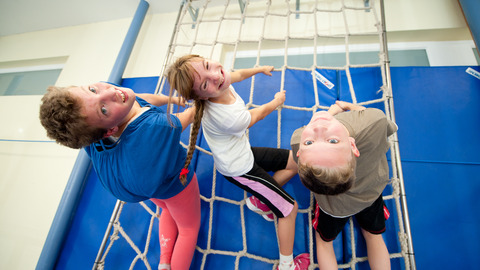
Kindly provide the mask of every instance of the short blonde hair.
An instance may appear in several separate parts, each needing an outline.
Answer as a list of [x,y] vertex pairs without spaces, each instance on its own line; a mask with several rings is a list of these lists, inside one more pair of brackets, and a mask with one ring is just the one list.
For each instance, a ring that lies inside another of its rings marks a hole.
[[47,93],[42,97],[39,116],[41,123],[46,130],[49,138],[53,139],[58,143],[71,148],[78,149],[87,146],[96,141],[102,139],[107,130],[90,126],[86,122],[86,117],[82,113],[83,102],[68,91],[75,86],[62,87],[51,86],[47,88]]
[[356,157],[352,152],[352,158],[345,166],[341,167],[328,168],[315,166],[316,167],[301,162],[301,159],[298,160],[298,172],[301,182],[311,191],[318,194],[329,195],[337,195],[346,192],[352,187],[355,180]]

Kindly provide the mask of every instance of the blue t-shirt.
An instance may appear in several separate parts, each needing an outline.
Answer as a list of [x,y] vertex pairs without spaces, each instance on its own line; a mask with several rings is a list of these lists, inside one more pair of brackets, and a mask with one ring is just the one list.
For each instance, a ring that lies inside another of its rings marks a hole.
[[182,130],[182,126],[179,119],[175,115],[170,116],[173,126],[169,123],[166,113],[158,107],[152,105],[141,98],[135,97],[141,107],[148,106],[152,108],[144,112],[127,126],[116,142],[108,143],[106,139],[92,144],[84,148],[92,161],[95,170],[102,185],[118,199],[128,202],[138,202],[152,198],[163,199],[171,198],[181,192],[192,179],[194,172],[190,167],[186,185],[182,185],[179,178],[179,174],[185,163],[186,151],[179,143]]

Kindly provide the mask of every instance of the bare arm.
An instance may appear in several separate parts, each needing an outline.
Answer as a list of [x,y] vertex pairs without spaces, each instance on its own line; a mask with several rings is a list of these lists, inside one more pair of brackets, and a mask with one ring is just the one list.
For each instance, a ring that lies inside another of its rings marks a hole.
[[343,110],[340,106],[336,104],[332,104],[329,108],[327,112],[333,116],[341,112],[343,112]]
[[230,73],[231,77],[232,83],[238,82],[251,77],[252,76],[259,73],[262,73],[266,75],[271,76],[271,71],[275,68],[272,66],[262,66],[258,67],[245,69],[240,69],[236,71]]
[[191,107],[189,108],[188,108],[184,111],[180,113],[177,113],[175,114],[179,119],[182,125],[182,131],[186,129],[186,127],[192,123],[194,119],[195,113],[195,107]]
[[273,111],[279,106],[283,104],[285,100],[285,90],[276,93],[273,100],[259,107],[249,110],[249,111],[251,115],[251,121],[248,127],[249,128],[259,121],[263,119],[269,114]]
[[337,100],[335,104],[331,105],[328,111],[331,115],[335,115],[341,112],[351,110],[362,110],[366,109],[366,107],[359,105],[343,101],[339,101]]
[[340,107],[345,111],[352,110],[363,110],[367,108],[365,107],[360,105],[347,102],[343,101],[336,101],[336,104]]
[[[138,96],[142,98],[152,105],[159,106],[166,105],[168,102],[169,97],[165,95],[148,94],[142,93],[144,94],[135,94]],[[177,97],[172,97],[172,103],[184,107],[185,105],[184,101],[181,98]]]

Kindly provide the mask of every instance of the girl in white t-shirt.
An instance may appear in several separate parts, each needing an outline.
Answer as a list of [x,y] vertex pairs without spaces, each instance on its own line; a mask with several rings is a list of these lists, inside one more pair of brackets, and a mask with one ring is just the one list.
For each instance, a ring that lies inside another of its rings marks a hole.
[[[278,217],[278,233],[280,257],[279,270],[294,270],[307,269],[310,263],[309,256],[306,252],[293,259],[293,249],[295,230],[295,221],[298,209],[297,202],[281,187],[297,173],[297,167],[291,150],[261,147],[251,147],[245,131],[285,102],[285,90],[276,93],[273,100],[259,107],[248,110],[243,100],[234,90],[232,83],[241,81],[259,73],[271,76],[272,66],[263,66],[231,72],[226,71],[220,63],[195,55],[187,55],[178,59],[167,71],[167,77],[171,87],[170,96],[172,96],[173,88],[177,90],[180,96],[187,100],[193,100],[196,112],[193,124],[185,168],[189,165],[195,148],[199,127],[202,122],[204,135],[212,153],[217,170],[228,180],[253,195],[246,200],[246,204],[251,210],[261,213],[266,220],[274,221],[272,212]],[[273,177],[269,175],[268,171],[274,172]]]

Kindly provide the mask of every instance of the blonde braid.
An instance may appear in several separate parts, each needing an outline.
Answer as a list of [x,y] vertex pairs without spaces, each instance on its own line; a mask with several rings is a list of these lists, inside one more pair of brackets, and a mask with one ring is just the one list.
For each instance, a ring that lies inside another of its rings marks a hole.
[[[169,104],[175,88],[176,89],[180,97],[186,100],[193,100],[196,112],[192,125],[190,139],[185,164],[182,170],[184,171],[188,170],[194,152],[198,134],[204,109],[204,100],[200,100],[193,90],[194,78],[195,69],[191,68],[190,61],[201,61],[203,58],[198,55],[192,55],[186,55],[179,58],[167,69],[167,79],[170,85]],[[186,185],[186,175],[182,173],[180,176],[181,184]]]
[[[202,116],[203,116],[205,100],[194,100],[194,104],[196,111],[192,125],[187,155],[184,167],[184,169],[187,169],[191,162],[195,148],[196,148],[196,143],[201,123]],[[184,186],[186,182],[186,177],[187,176],[183,175],[179,178]]]

